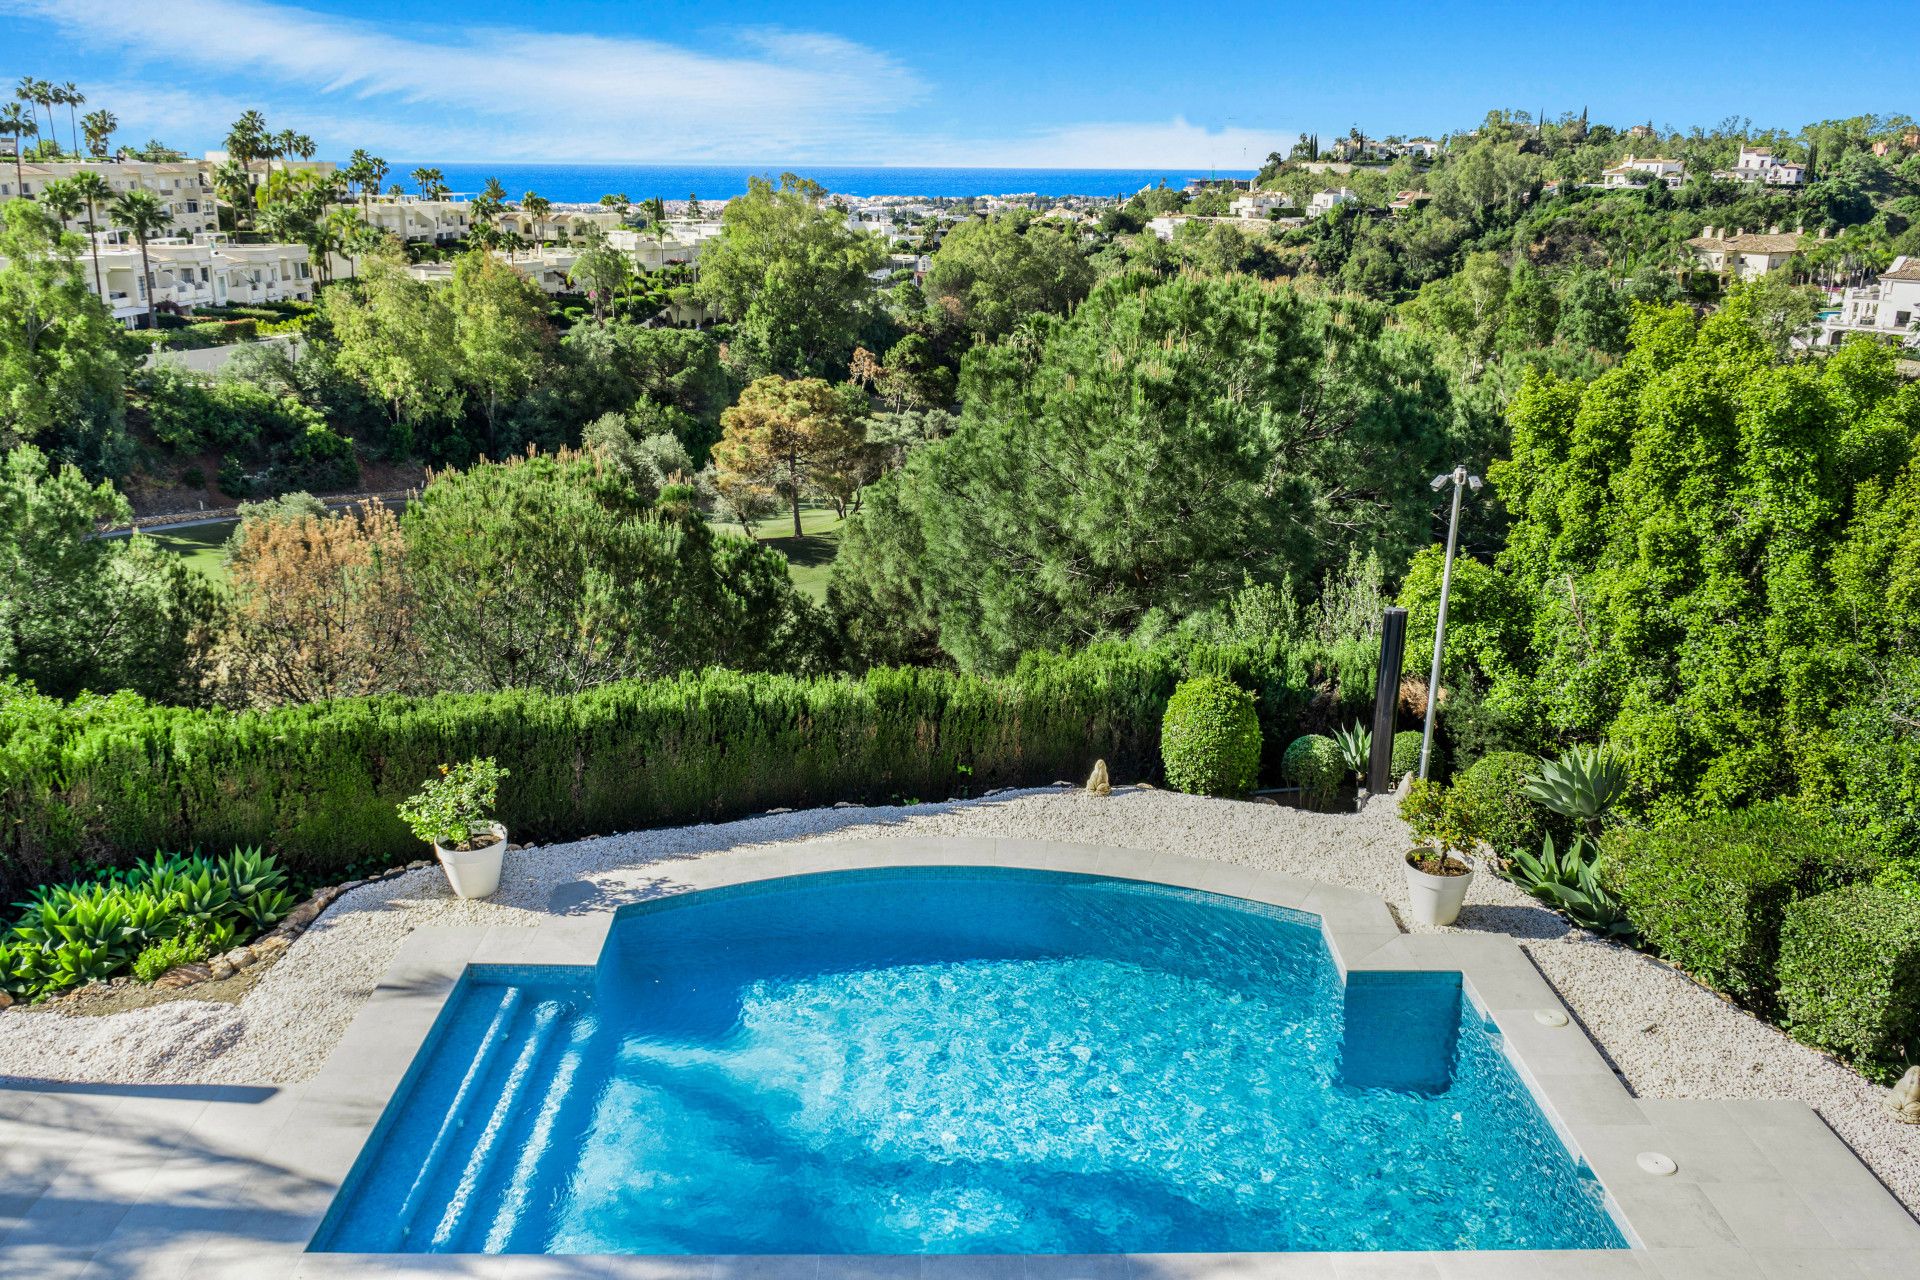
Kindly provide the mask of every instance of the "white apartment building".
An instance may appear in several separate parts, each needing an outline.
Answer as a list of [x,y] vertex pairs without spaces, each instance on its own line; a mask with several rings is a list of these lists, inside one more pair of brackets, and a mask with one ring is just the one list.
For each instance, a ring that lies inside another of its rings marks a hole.
[[1782,234],[1779,227],[1773,227],[1763,234],[1708,226],[1701,235],[1686,242],[1698,263],[1706,269],[1745,282],[1755,280],[1785,266],[1800,248],[1802,237],[1799,233]]
[[627,228],[610,231],[607,235],[608,244],[628,256],[637,269],[648,271],[657,270],[667,266],[697,263],[705,243],[719,234],[719,222],[668,223],[665,236],[657,235],[653,229],[642,230]]
[[1230,212],[1233,217],[1263,219],[1268,218],[1278,211],[1292,208],[1291,197],[1281,192],[1255,192],[1237,198],[1230,204]]
[[1685,181],[1685,170],[1683,162],[1663,157],[1639,158],[1629,153],[1618,165],[1603,170],[1601,186],[1608,189],[1641,189],[1650,184],[1649,179],[1661,181],[1670,188],[1679,188]]
[[1343,186],[1336,189],[1319,192],[1310,197],[1306,212],[1309,218],[1318,217],[1328,213],[1338,206],[1358,200],[1357,193],[1347,187]]
[[580,238],[595,227],[606,233],[623,227],[624,219],[618,210],[609,206],[589,209],[556,209],[537,219],[518,209],[507,210],[499,221],[503,229],[513,230],[524,238],[537,243],[568,241]]
[[470,211],[467,202],[450,200],[430,200],[413,196],[384,196],[361,201],[342,202],[352,205],[369,225],[404,241],[446,243],[465,237],[470,225]]
[[1803,185],[1806,180],[1805,165],[1777,159],[1769,148],[1742,146],[1736,166],[1729,170],[1714,171],[1713,178],[1746,183],[1785,186]]
[[[112,159],[93,161],[64,161],[22,165],[17,189],[12,165],[0,172],[0,202],[21,195],[33,197],[51,180],[69,178],[83,172],[98,173],[116,196],[134,190],[148,190],[160,198],[172,217],[171,234],[186,237],[218,232],[217,207],[210,183],[197,162],[158,163]],[[105,209],[95,207],[96,224],[103,227],[110,223]],[[84,231],[85,212],[67,223],[69,229]]]
[[[99,252],[100,282],[105,301],[115,318],[131,329],[145,322],[150,290],[155,309],[185,314],[204,307],[312,300],[312,273],[307,246],[291,244],[230,244],[213,235],[191,239],[175,238],[149,241],[146,253],[148,272],[143,278],[141,250],[137,244],[116,243],[102,235]],[[79,263],[89,291],[96,288],[91,253]]]
[[1838,345],[1851,334],[1862,333],[1920,350],[1920,330],[1916,330],[1916,321],[1920,321],[1920,257],[1901,256],[1870,286],[1846,289],[1842,295],[1838,309],[1823,320],[1820,344],[1826,346]]
[[1149,220],[1146,225],[1146,230],[1162,241],[1170,241],[1180,226],[1191,220],[1189,215],[1162,215]]

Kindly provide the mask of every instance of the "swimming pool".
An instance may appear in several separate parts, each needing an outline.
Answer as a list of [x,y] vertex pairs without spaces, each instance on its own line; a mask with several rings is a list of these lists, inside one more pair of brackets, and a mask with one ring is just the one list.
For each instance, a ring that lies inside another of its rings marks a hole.
[[1058,1253],[1623,1247],[1597,1183],[1559,1141],[1452,973],[1357,973],[1342,983],[1313,916],[1197,892],[1096,876],[980,868],[908,868],[827,873],[688,894],[622,910],[597,966],[469,968],[310,1246],[321,1251],[691,1254],[814,1253]]

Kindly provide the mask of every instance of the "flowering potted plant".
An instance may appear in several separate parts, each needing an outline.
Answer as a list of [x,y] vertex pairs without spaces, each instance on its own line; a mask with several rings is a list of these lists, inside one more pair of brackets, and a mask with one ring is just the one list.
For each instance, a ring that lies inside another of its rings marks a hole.
[[1474,843],[1449,802],[1444,787],[1428,779],[1416,779],[1402,803],[1401,815],[1409,824],[1419,844],[1405,854],[1406,874],[1411,912],[1417,922],[1431,926],[1451,925],[1457,918],[1474,873],[1465,856]]
[[490,818],[500,781],[509,775],[490,756],[452,765],[440,764],[438,776],[429,779],[421,790],[398,806],[399,815],[416,836],[432,845],[455,894],[464,899],[486,898],[497,890],[507,838],[505,827]]

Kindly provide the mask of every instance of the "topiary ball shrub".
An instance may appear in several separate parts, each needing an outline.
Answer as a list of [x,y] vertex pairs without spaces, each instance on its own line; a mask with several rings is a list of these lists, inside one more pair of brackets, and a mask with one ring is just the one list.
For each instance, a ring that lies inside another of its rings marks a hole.
[[1192,794],[1215,796],[1243,795],[1253,788],[1259,771],[1261,738],[1254,696],[1223,678],[1208,676],[1182,681],[1169,700],[1163,721],[1161,751],[1168,783],[1178,790]]
[[1797,1039],[1846,1058],[1870,1077],[1889,1084],[1900,1075],[1914,1046],[1920,1045],[1920,895],[1912,887],[1878,881],[1858,883],[1791,903],[1783,913],[1777,969],[1779,1003],[1787,1025]]
[[[1418,771],[1423,735],[1421,731],[1409,730],[1395,734],[1392,740],[1390,771],[1392,781],[1397,784],[1400,779]],[[1430,762],[1430,774],[1439,775],[1440,754],[1439,744],[1436,740]]]
[[1537,851],[1548,833],[1555,834],[1557,844],[1565,838],[1565,824],[1558,817],[1524,795],[1520,789],[1539,764],[1534,756],[1517,752],[1497,752],[1482,757],[1458,776],[1450,791],[1451,804],[1465,833],[1504,856],[1515,848]]
[[1323,803],[1335,795],[1346,776],[1344,761],[1337,743],[1329,737],[1321,735],[1304,735],[1290,744],[1282,758],[1282,776],[1285,781],[1301,788],[1310,802]]

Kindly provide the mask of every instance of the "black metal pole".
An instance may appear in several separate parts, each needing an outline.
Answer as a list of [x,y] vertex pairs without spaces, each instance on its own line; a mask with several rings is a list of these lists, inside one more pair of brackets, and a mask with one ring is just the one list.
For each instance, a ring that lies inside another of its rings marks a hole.
[[1392,743],[1397,717],[1397,707],[1405,652],[1407,612],[1404,608],[1393,607],[1385,610],[1383,618],[1381,654],[1377,677],[1367,790],[1376,795],[1391,790],[1395,780],[1391,776]]

